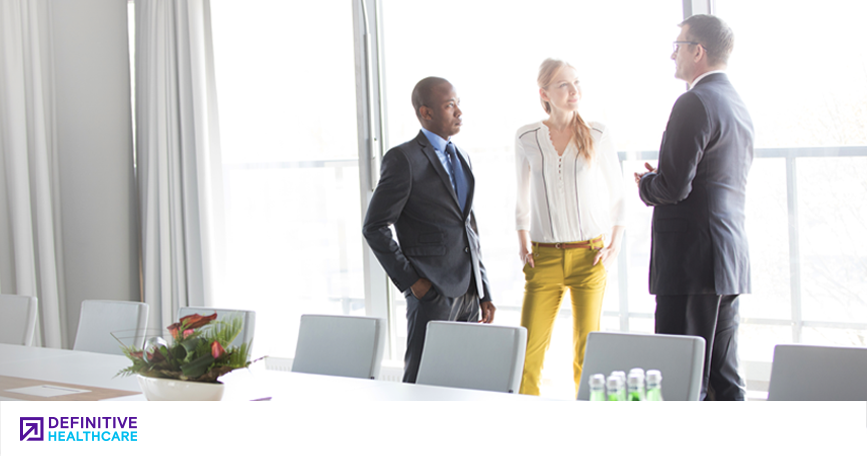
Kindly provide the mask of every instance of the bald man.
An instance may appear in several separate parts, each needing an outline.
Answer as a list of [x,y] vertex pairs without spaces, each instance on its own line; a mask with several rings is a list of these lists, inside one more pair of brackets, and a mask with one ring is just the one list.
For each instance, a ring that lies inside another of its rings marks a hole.
[[[383,158],[380,179],[371,199],[363,226],[363,234],[380,263],[396,286],[405,295],[407,304],[407,343],[403,382],[414,383],[417,375],[428,322],[435,320],[462,321],[492,323],[495,313],[485,269],[482,262],[477,228],[472,209],[475,184],[468,155],[450,141],[460,131],[462,114],[454,87],[444,78],[428,77],[418,82],[412,93],[412,103],[422,128],[415,138],[391,149]],[[394,227],[398,242],[393,238],[390,226]]]

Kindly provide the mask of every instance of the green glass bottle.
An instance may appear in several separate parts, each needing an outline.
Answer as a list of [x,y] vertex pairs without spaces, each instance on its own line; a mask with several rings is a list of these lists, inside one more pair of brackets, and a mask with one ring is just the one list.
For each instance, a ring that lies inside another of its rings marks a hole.
[[651,401],[663,401],[661,385],[662,376],[660,370],[647,370],[647,383],[646,400]]
[[594,374],[590,379],[589,383],[590,385],[590,392],[589,401],[607,401],[605,390],[605,378],[603,374]]
[[627,379],[625,371],[613,371],[610,375],[620,378],[620,384],[621,386],[618,398],[619,401],[627,401],[627,392],[626,385]]
[[627,382],[628,386],[628,401],[642,401],[646,400],[645,393],[643,372],[640,374],[636,372],[633,372],[629,374]]
[[612,375],[607,378],[607,387],[608,401],[623,401],[624,384],[619,376]]

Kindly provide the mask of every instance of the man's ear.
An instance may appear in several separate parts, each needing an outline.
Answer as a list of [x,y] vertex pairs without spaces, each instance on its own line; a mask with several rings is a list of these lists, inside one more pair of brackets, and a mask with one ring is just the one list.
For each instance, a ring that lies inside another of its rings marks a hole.
[[429,107],[422,105],[419,109],[419,114],[420,118],[426,120],[430,120],[432,119],[431,110]]
[[700,44],[695,46],[696,51],[695,52],[694,57],[693,57],[695,62],[699,62],[702,58],[706,58],[707,54],[705,47]]

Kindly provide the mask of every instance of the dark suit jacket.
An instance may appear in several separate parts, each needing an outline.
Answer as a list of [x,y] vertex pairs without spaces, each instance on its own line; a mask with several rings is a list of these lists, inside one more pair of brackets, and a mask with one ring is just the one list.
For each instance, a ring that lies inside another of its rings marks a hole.
[[753,158],[753,124],[745,106],[725,74],[717,73],[705,77],[690,90],[679,97],[672,110],[661,145],[657,173],[647,173],[639,183],[640,197],[648,206],[653,206],[651,259],[649,285],[651,294],[662,295],[701,294],[731,295],[750,292],[750,266],[747,240],[744,226],[745,214],[745,194],[747,177]]
[[[478,233],[472,207],[474,188],[474,180],[469,162],[464,163],[469,185],[465,210],[461,213],[456,194],[446,171],[425,135],[420,131],[416,138],[389,150],[382,160],[380,180],[372,196],[363,225],[363,234],[377,258],[398,289],[405,291],[421,277],[428,279],[439,293],[448,297],[459,297],[468,291],[471,277],[475,276],[479,296],[482,301],[491,301],[486,273],[481,257]],[[389,225],[394,225],[399,245],[393,238]],[[458,155],[466,160],[467,156],[458,148]]]

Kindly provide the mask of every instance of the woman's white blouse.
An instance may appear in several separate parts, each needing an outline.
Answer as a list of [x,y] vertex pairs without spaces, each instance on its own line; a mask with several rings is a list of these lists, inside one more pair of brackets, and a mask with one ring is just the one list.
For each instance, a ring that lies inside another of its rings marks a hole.
[[542,121],[519,128],[516,137],[517,197],[516,212],[516,230],[529,230],[531,240],[545,243],[572,242],[592,239],[601,235],[609,236],[612,226],[624,226],[626,221],[622,173],[610,135],[604,125],[594,122],[589,123],[594,142],[595,158],[589,167],[584,158],[579,156],[577,147],[571,141],[562,156],[558,155],[551,141],[548,128]]

